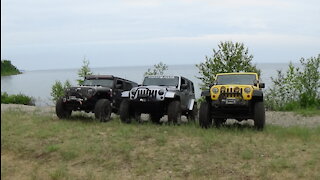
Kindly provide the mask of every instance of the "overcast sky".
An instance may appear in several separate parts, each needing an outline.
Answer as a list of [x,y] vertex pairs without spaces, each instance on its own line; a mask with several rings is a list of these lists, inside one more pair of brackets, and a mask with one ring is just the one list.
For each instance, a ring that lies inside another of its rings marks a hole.
[[167,64],[194,64],[204,61],[204,56],[212,54],[212,49],[217,47],[218,42],[229,40],[243,42],[254,56],[254,63],[277,62],[297,62],[302,57],[316,56],[320,51],[320,0],[301,1],[297,0],[144,0],[49,0],[1,0],[1,59],[9,59],[19,68],[28,70],[66,68],[80,68],[84,57],[90,60],[90,67],[151,65],[161,61]]

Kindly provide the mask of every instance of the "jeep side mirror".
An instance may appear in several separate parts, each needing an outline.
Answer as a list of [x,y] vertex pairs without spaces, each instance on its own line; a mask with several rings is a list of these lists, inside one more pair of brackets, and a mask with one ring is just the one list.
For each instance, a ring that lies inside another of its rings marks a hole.
[[259,86],[259,88],[265,88],[265,83],[260,83]]
[[181,89],[187,89],[187,84],[183,84],[179,87],[181,87]]

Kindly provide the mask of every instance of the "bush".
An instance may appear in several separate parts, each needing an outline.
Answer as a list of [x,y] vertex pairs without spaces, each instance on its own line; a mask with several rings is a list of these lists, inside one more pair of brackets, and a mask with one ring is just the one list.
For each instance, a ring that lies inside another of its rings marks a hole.
[[34,100],[33,98],[22,94],[13,95],[9,95],[5,92],[1,93],[1,103],[4,104],[16,104],[31,105],[35,105]]
[[320,107],[320,73],[319,69],[320,65],[320,54],[316,57],[312,57],[308,59],[301,58],[300,62],[303,68],[296,67],[290,62],[288,69],[284,74],[282,71],[278,71],[276,78],[271,78],[273,83],[270,89],[266,90],[266,106],[271,110],[289,110],[289,111],[298,109],[303,108],[303,109],[318,108]]
[[195,65],[199,69],[200,77],[198,77],[202,82],[202,89],[207,89],[214,81],[215,75],[219,73],[243,72],[256,72],[260,76],[260,70],[254,65],[251,62],[253,58],[253,55],[249,55],[248,50],[243,43],[238,42],[234,43],[230,41],[222,42],[218,45],[218,50],[213,49],[213,53],[212,57],[205,56],[205,62]]
[[52,89],[51,96],[53,97],[53,101],[55,102],[60,98],[64,96],[65,92],[66,89],[71,87],[71,85],[69,81],[68,80],[64,82],[66,83],[62,84],[60,81],[56,81],[54,85],[53,84]]
[[168,70],[168,66],[165,64],[161,62],[159,63],[154,65],[153,69],[149,68],[148,71],[144,73],[144,76],[153,75],[163,75],[166,70]]

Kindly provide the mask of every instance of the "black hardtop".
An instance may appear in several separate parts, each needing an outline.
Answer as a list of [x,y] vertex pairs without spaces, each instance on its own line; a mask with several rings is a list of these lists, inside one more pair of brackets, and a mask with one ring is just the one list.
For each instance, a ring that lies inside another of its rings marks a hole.
[[114,76],[110,75],[89,75],[85,76],[85,79],[114,79]]
[[126,79],[111,75],[88,75],[84,77],[86,78],[84,79],[118,79],[132,83],[137,84],[137,83]]

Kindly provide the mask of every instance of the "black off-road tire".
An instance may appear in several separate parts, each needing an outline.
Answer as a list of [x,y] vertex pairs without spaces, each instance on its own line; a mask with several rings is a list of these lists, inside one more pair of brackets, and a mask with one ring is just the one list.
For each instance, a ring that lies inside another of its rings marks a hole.
[[106,122],[110,120],[112,110],[111,108],[111,104],[109,100],[107,99],[101,99],[97,101],[95,107],[94,111],[96,119],[98,119],[102,122]]
[[130,110],[130,102],[126,99],[122,100],[122,101],[120,105],[119,112],[120,118],[123,123],[131,123]]
[[156,124],[160,124],[160,120],[162,116],[158,114],[154,113],[152,113],[151,115],[150,113],[150,118],[151,122],[155,123]]
[[205,128],[210,128],[212,125],[211,108],[210,104],[206,101],[204,102],[202,102],[200,106],[199,117],[199,123],[200,127]]
[[66,109],[65,103],[64,103],[62,98],[61,98],[57,100],[56,105],[56,115],[57,115],[59,119],[66,119],[70,117],[72,112],[72,110],[70,110]]
[[188,119],[189,122],[196,122],[196,121],[198,118],[198,108],[196,102],[193,106],[193,107],[192,111],[189,112]]
[[264,129],[265,121],[265,110],[264,103],[262,102],[255,102],[254,109],[254,124],[255,128],[259,130],[263,130]]
[[170,102],[168,106],[168,113],[167,111],[168,117],[168,121],[170,124],[170,122],[176,125],[180,125],[181,123],[181,105],[180,101],[176,100],[175,100],[171,102]]

